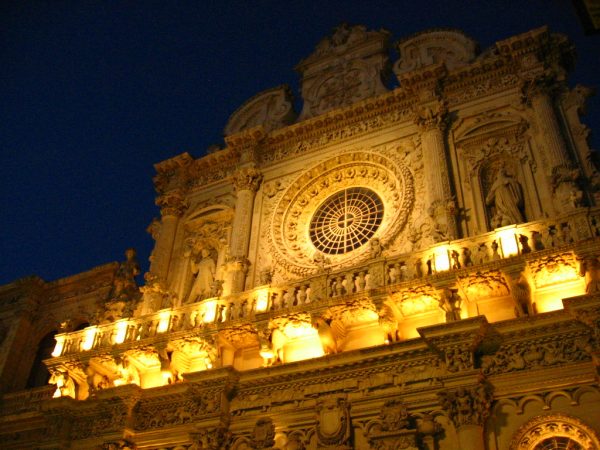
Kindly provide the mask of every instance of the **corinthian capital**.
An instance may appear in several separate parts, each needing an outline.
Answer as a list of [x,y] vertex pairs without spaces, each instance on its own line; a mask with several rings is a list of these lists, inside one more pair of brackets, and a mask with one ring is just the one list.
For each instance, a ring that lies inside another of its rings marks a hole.
[[413,122],[420,127],[422,131],[427,131],[433,129],[445,129],[448,110],[446,102],[442,101],[438,101],[434,103],[426,105],[418,105],[413,108]]
[[178,217],[182,216],[187,206],[182,194],[178,191],[171,191],[157,198],[155,204],[161,208],[161,216],[174,216]]
[[239,170],[233,175],[233,183],[236,191],[249,190],[255,192],[257,191],[263,178],[262,173],[257,169],[253,167],[247,167]]
[[546,95],[552,97],[561,89],[561,85],[552,74],[544,73],[544,74],[534,78],[523,80],[521,84],[521,96],[523,103],[530,105],[533,99],[538,96]]
[[438,393],[442,407],[457,428],[467,425],[477,425],[482,426],[490,413],[490,409],[493,397],[490,386],[482,383],[475,386],[465,387],[460,387],[454,390],[448,390]]

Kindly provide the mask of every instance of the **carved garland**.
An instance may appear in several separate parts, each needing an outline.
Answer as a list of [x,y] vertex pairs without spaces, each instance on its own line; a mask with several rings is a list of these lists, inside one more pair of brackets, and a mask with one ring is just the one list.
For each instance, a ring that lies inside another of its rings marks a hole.
[[[281,195],[273,213],[269,245],[274,264],[290,273],[302,276],[306,276],[317,271],[320,267],[314,260],[316,250],[309,238],[309,225],[313,213],[322,202],[332,194],[348,187],[367,186],[381,197],[384,207],[384,217],[380,227],[375,235],[384,246],[393,239],[405,225],[414,201],[413,176],[407,167],[383,155],[364,151],[347,152],[321,163],[302,175]],[[327,265],[333,268],[338,268],[356,264],[369,258],[368,246],[363,246],[355,250],[341,255],[331,255]]]

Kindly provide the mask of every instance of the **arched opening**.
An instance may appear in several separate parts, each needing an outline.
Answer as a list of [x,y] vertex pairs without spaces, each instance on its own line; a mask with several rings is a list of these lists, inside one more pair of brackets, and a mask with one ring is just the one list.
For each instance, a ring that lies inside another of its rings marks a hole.
[[58,332],[52,331],[42,338],[38,345],[36,354],[27,382],[26,388],[31,388],[43,386],[47,384],[50,377],[50,374],[47,368],[43,362],[43,360],[50,358],[53,351],[56,345],[56,341],[55,336]]

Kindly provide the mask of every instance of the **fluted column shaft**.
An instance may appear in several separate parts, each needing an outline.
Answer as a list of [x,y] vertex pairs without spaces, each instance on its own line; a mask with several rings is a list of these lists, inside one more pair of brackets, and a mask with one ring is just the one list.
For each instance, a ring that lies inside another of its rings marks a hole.
[[554,110],[551,98],[548,92],[540,89],[534,92],[531,99],[532,108],[536,115],[541,134],[545,140],[546,146],[546,153],[549,169],[553,170],[557,167],[568,167],[570,163],[566,149],[566,145],[560,130],[559,124]]
[[421,144],[423,159],[424,178],[426,182],[425,191],[425,206],[427,212],[434,222],[434,226],[436,230],[435,240],[452,239],[456,237],[456,227],[455,218],[449,208],[451,200],[451,189],[448,164],[444,140],[444,133],[446,125],[447,111],[444,102],[438,102],[430,106],[422,106],[415,109],[414,120],[421,132]]
[[185,210],[184,201],[182,195],[178,192],[170,192],[158,198],[156,202],[161,209],[161,221],[159,226],[159,230],[155,237],[156,241],[155,246],[151,258],[150,272],[159,280],[166,281],[172,256],[173,247],[179,221]]
[[226,289],[230,293],[240,292],[244,290],[245,282],[245,278],[249,263],[247,259],[251,233],[253,211],[255,196],[262,180],[262,175],[259,170],[253,167],[247,167],[239,170],[233,177],[233,181],[234,187],[237,193],[235,212],[233,220],[228,263],[228,269],[229,277]]

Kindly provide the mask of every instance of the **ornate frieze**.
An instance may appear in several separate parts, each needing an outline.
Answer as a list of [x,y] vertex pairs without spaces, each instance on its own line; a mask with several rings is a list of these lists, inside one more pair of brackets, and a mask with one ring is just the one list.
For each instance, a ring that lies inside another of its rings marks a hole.
[[503,344],[494,354],[482,356],[480,364],[483,373],[487,375],[493,375],[523,370],[542,369],[553,365],[590,361],[590,356],[587,351],[589,343],[585,333],[576,334],[572,333],[568,336],[558,336],[530,341],[525,344],[519,342]]

